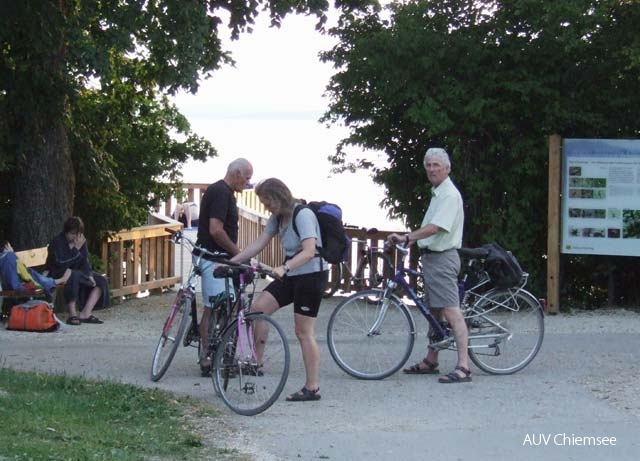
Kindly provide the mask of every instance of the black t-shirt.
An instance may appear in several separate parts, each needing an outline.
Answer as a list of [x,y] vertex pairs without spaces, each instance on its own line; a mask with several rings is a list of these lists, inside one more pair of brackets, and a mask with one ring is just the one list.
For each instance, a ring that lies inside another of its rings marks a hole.
[[210,251],[217,251],[226,252],[226,250],[214,241],[209,232],[209,219],[216,218],[223,222],[223,228],[233,243],[237,243],[238,237],[238,222],[239,216],[235,196],[233,191],[223,180],[219,180],[208,187],[203,196],[201,201],[199,218],[197,243]]

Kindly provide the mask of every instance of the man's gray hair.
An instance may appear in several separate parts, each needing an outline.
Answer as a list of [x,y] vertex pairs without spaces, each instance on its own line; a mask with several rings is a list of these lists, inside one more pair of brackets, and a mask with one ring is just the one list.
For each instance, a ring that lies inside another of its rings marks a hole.
[[242,173],[246,170],[252,168],[251,164],[247,159],[243,158],[239,158],[234,160],[229,164],[227,169],[227,173],[231,173],[236,171],[240,171]]
[[450,161],[449,156],[445,149],[441,148],[429,148],[426,152],[423,160],[423,164],[426,168],[427,160],[429,158],[433,158],[437,159],[441,161],[443,165],[450,169],[451,165]]

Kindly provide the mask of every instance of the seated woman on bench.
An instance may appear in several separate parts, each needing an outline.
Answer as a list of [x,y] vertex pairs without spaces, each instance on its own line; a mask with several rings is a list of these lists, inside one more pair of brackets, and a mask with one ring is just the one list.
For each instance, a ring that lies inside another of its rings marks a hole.
[[[92,270],[88,257],[87,243],[84,234],[84,225],[80,217],[70,217],[64,224],[64,230],[54,238],[49,245],[46,267],[51,277],[62,279],[65,283],[63,292],[65,301],[69,310],[68,325],[78,325],[85,323],[100,324],[104,323],[92,314],[93,309],[98,305],[102,307],[109,307],[109,292],[106,278]],[[78,302],[83,307],[78,315],[77,309]]]

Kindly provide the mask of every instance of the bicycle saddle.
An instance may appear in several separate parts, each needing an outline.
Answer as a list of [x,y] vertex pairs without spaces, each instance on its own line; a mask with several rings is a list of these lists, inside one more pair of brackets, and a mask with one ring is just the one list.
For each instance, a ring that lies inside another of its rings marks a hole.
[[249,283],[253,280],[254,274],[253,269],[249,267],[237,266],[220,265],[214,269],[213,274],[214,278],[234,278],[234,282],[240,273],[245,275],[244,283]]
[[223,265],[219,265],[221,266],[218,266],[214,269],[213,274],[214,278],[225,278],[232,277],[235,273],[233,268],[229,266]]

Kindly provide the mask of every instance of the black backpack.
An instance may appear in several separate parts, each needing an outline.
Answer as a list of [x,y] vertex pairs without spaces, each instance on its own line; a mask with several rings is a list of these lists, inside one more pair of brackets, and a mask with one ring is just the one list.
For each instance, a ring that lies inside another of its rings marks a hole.
[[481,246],[489,252],[485,259],[485,268],[493,283],[498,288],[510,288],[520,284],[523,276],[522,268],[515,257],[511,252],[504,249],[496,243],[491,243]]
[[299,237],[296,221],[297,215],[301,209],[308,208],[314,212],[319,224],[321,234],[321,238],[323,243],[322,247],[316,247],[318,254],[329,263],[334,264],[348,260],[350,248],[350,239],[346,234],[342,220],[342,210],[338,205],[324,201],[313,201],[303,205],[299,205],[295,207],[292,219],[293,229]]

